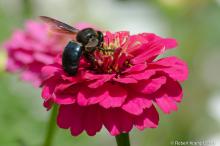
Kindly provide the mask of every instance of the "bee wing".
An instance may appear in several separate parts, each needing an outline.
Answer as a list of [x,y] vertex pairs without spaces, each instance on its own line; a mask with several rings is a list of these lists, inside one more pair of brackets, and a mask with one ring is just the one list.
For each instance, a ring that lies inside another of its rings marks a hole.
[[57,20],[56,19],[45,16],[39,16],[41,20],[42,20],[47,23],[50,27],[52,31],[60,33],[69,34],[76,34],[79,30],[69,25]]

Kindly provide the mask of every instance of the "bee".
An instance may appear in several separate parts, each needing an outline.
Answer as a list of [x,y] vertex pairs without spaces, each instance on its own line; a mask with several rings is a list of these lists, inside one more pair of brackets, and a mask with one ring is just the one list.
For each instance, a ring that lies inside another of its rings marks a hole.
[[80,58],[83,54],[85,58],[92,63],[95,61],[93,54],[94,51],[98,49],[103,51],[102,47],[103,41],[103,33],[92,28],[87,28],[80,30],[77,29],[67,24],[57,20],[56,19],[45,16],[40,16],[40,19],[47,23],[51,28],[51,30],[55,32],[60,33],[67,35],[76,35],[76,40],[72,40],[68,42],[68,43],[64,49],[62,55],[62,66],[65,72],[71,76],[76,75],[76,74],[78,70],[80,59]]

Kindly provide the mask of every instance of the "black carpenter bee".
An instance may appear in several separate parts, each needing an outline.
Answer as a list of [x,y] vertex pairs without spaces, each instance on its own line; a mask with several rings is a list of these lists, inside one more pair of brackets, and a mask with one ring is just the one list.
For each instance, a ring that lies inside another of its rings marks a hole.
[[45,16],[40,16],[41,19],[45,22],[51,26],[52,31],[65,34],[68,35],[76,35],[76,41],[72,40],[68,42],[68,43],[64,49],[62,56],[62,64],[64,71],[70,75],[75,75],[77,72],[80,60],[81,55],[84,55],[86,59],[90,61],[92,64],[94,61],[93,52],[97,49],[102,49],[103,38],[103,34],[101,31],[97,31],[92,28],[86,28],[82,30],[79,30],[69,25],[52,18]]

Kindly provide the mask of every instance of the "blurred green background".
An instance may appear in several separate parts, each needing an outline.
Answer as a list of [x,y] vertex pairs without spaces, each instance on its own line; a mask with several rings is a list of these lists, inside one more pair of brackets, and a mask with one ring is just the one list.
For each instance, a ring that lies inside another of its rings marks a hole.
[[[0,44],[10,37],[12,32],[17,28],[22,28],[26,19],[37,19],[37,16],[42,15],[50,16],[71,24],[78,22],[87,22],[92,23],[102,28],[108,29],[112,31],[129,30],[133,33],[144,32],[153,32],[166,37],[174,37],[179,41],[179,45],[178,49],[168,52],[167,55],[177,55],[188,62],[190,73],[189,79],[184,83],[183,87],[185,92],[183,101],[179,106],[179,110],[169,115],[165,115],[160,112],[160,123],[158,129],[147,129],[142,132],[134,129],[131,133],[131,140],[132,146],[170,146],[172,141],[197,141],[208,140],[214,143],[215,146],[220,146],[220,60],[220,0],[0,0]],[[28,83],[20,81],[17,75],[14,75],[4,72],[4,65],[6,58],[3,48],[1,46],[0,53],[0,146],[40,146],[45,136],[46,125],[49,114],[43,107],[39,89],[33,87]],[[89,137],[85,133],[77,137],[72,137],[67,130],[57,129],[54,146],[103,146],[112,146],[116,145],[114,137],[109,136],[104,129],[94,137]]]

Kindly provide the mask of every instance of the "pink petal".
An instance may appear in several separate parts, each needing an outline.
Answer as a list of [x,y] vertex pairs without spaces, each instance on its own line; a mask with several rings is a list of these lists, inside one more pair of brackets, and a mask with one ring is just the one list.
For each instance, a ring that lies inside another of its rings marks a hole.
[[99,75],[100,78],[95,81],[94,81],[87,86],[91,88],[96,88],[102,85],[106,82],[112,79],[115,75],[116,74],[105,74],[101,76]]
[[123,53],[120,53],[119,57],[114,66],[114,67],[117,71],[118,67],[120,69],[124,64],[127,59],[127,54]]
[[54,97],[53,101],[58,104],[63,104],[61,105],[66,104],[71,104],[75,103],[76,99],[76,94],[75,96],[70,94],[58,94]]
[[77,136],[83,132],[84,128],[83,122],[84,114],[84,109],[78,106],[73,106],[71,110],[71,114],[67,115],[70,116],[72,116],[72,119],[70,127],[71,133],[73,136]]
[[32,39],[34,39],[38,42],[42,42],[46,41],[48,36],[47,35],[47,26],[45,24],[37,22],[31,21],[27,21],[26,25],[27,33],[27,34],[31,35]]
[[24,32],[20,30],[16,30],[13,35],[11,39],[12,40],[7,41],[5,46],[8,51],[13,50],[18,50],[18,48],[21,48],[25,50],[30,50],[32,49],[28,48],[28,43],[25,38],[25,36],[24,38],[25,34]]
[[168,95],[173,98],[176,102],[181,102],[183,97],[183,91],[181,86],[178,82],[170,80],[169,80],[167,84],[170,84],[166,86],[166,90]]
[[127,40],[128,39],[129,39],[130,32],[128,31],[119,31],[121,32],[116,32],[115,34],[115,38],[119,38],[119,44],[122,46]]
[[48,79],[46,83],[46,84],[43,85],[42,93],[41,96],[45,99],[47,100],[52,97],[53,94],[57,83],[57,81],[56,77],[51,77],[53,78]]
[[148,41],[160,41],[165,45],[166,49],[170,49],[174,48],[178,45],[176,40],[172,38],[163,38],[152,33],[142,33],[141,35],[145,37]]
[[86,109],[86,113],[83,115],[85,116],[84,119],[84,126],[86,131],[89,136],[94,136],[97,132],[101,130],[103,122],[102,121],[102,111],[99,106],[98,106],[94,105],[96,106],[91,106]]
[[106,85],[104,91],[107,91],[106,94],[105,98],[99,103],[102,107],[106,108],[115,107],[120,107],[123,103],[124,102],[126,97],[127,97],[127,91],[123,88],[121,86],[112,84],[108,84],[107,87]]
[[160,37],[153,33],[142,33],[139,35],[143,35],[141,36],[146,37],[144,38],[150,42],[151,41],[156,41],[161,40],[161,37]]
[[140,115],[135,117],[134,122],[135,127],[136,127],[141,130],[144,130],[146,128],[157,128],[159,120],[159,116],[158,113],[153,105],[149,108],[145,109],[143,113]]
[[7,61],[6,68],[7,71],[11,72],[15,72],[22,68],[21,64],[13,59],[10,58],[10,55]]
[[176,40],[171,38],[167,38],[162,40],[165,45],[166,49],[172,49],[176,47],[177,47],[178,44]]
[[70,128],[72,121],[74,117],[72,115],[73,112],[76,112],[77,108],[76,110],[76,106],[70,105],[61,105],[59,109],[58,115],[57,118],[57,123],[60,128],[62,128],[66,129]]
[[163,95],[163,96],[156,98],[156,102],[159,107],[160,107],[163,112],[167,114],[171,113],[171,111],[177,111],[177,109],[178,109],[175,101],[170,97],[166,95]]
[[147,44],[149,41],[147,39],[140,35],[131,35],[129,39],[128,44],[127,52],[134,55],[135,56],[141,54],[143,50],[140,50],[140,46],[144,45],[142,44]]
[[137,73],[129,74],[131,75],[126,75],[126,77],[133,78],[137,80],[144,80],[148,79],[156,73],[156,71],[152,70],[145,70],[145,71]]
[[54,61],[54,56],[48,55],[44,53],[37,53],[33,54],[33,56],[36,60],[37,61],[41,62],[45,64],[52,64]]
[[81,87],[81,88],[78,93],[77,96],[77,100],[78,104],[82,106],[86,106],[91,104],[95,104],[100,102],[105,98],[106,98],[108,95],[109,97],[108,92],[106,89],[105,85],[99,88],[91,89],[92,88]]
[[18,60],[23,63],[25,64],[29,64],[30,63],[34,61],[32,60],[34,60],[32,55],[30,54],[25,53],[20,51],[18,51],[14,54],[16,55],[14,56],[16,60]]
[[86,72],[82,75],[83,79],[92,80],[96,80],[102,78],[100,79],[104,78],[108,78],[109,76],[109,74],[95,74],[90,72]]
[[34,86],[35,87],[39,87],[41,83],[41,80],[38,73],[34,72],[32,72],[29,70],[25,71],[21,74],[21,79],[27,81],[31,82]]
[[165,51],[165,47],[163,43],[160,41],[156,41],[158,42],[150,42],[146,44],[144,44],[139,48],[144,51],[142,52],[144,53],[141,53],[133,58],[132,60],[131,58],[131,63],[134,64],[139,64],[144,62],[148,60],[152,60],[156,57],[161,54]]
[[79,85],[76,85],[77,82],[68,82],[62,81],[58,84],[57,84],[54,92],[57,94],[61,94],[65,92],[69,92],[68,91],[72,93],[78,92],[79,88]]
[[159,92],[159,95],[166,94],[177,102],[181,102],[183,95],[183,91],[181,86],[179,82],[172,80],[174,79],[168,78],[167,77],[167,81],[166,83],[161,89]]
[[113,80],[118,82],[126,84],[131,83],[138,83],[136,82],[138,81],[133,78],[120,77],[118,78],[113,78]]
[[142,114],[144,109],[147,108],[149,108],[152,104],[152,102],[149,98],[148,100],[145,94],[145,96],[143,95],[138,94],[135,96],[136,95],[132,95],[134,96],[133,98],[128,100],[128,103],[127,101],[124,105],[123,103],[122,109],[129,113],[134,115],[138,115]]
[[118,108],[115,108],[106,110],[105,111],[103,115],[103,121],[104,125],[108,131],[109,131],[112,136],[115,136],[119,134],[124,132],[128,133],[132,128],[133,124],[133,121],[131,115],[130,115],[124,111]]
[[100,131],[102,127],[102,115],[101,117],[102,111],[99,106],[93,106],[85,107],[81,107],[75,104],[71,104],[73,105],[61,105],[59,111],[57,121],[58,126],[61,128],[67,129],[70,128],[71,130],[71,134],[74,136],[76,136],[82,133],[84,129],[89,134],[87,135],[93,136],[97,133],[96,132]]
[[42,77],[45,81],[46,80],[52,77],[52,75],[53,77],[55,73],[58,73],[62,71],[60,66],[54,65],[50,65],[42,67],[41,71]]
[[168,114],[172,112],[177,110],[177,107],[176,102],[180,102],[182,99],[183,93],[180,85],[177,81],[171,80],[173,79],[168,78],[167,83],[154,95],[153,95],[157,104],[162,110],[163,112]]
[[76,136],[80,134],[84,129],[83,121],[84,115],[84,109],[79,106],[75,105],[77,104],[73,104],[71,105],[64,105],[66,106],[61,105],[59,111],[57,121],[58,126],[61,128],[66,128],[64,129],[70,128],[71,130],[71,134],[74,136]]
[[161,59],[151,64],[154,65],[161,65],[157,67],[154,67],[154,70],[161,71],[162,71],[166,73],[172,78],[176,80],[183,81],[187,79],[188,77],[188,68],[186,63],[178,58],[173,56],[174,57],[169,57]]
[[51,97],[53,92],[53,90],[49,87],[51,86],[44,86],[42,90],[41,96],[45,99],[47,99]]
[[132,66],[124,71],[122,72],[125,73],[130,73],[135,72],[142,71],[146,69],[147,65],[146,63],[142,63],[144,64],[139,64]]
[[134,84],[134,88],[135,90],[145,94],[151,94],[155,92],[159,89],[160,89],[161,86],[166,83],[166,78],[165,76],[162,76],[155,78],[141,81],[136,84]]
[[54,103],[52,98],[49,99],[44,101],[43,105],[47,110],[48,111],[51,109]]

